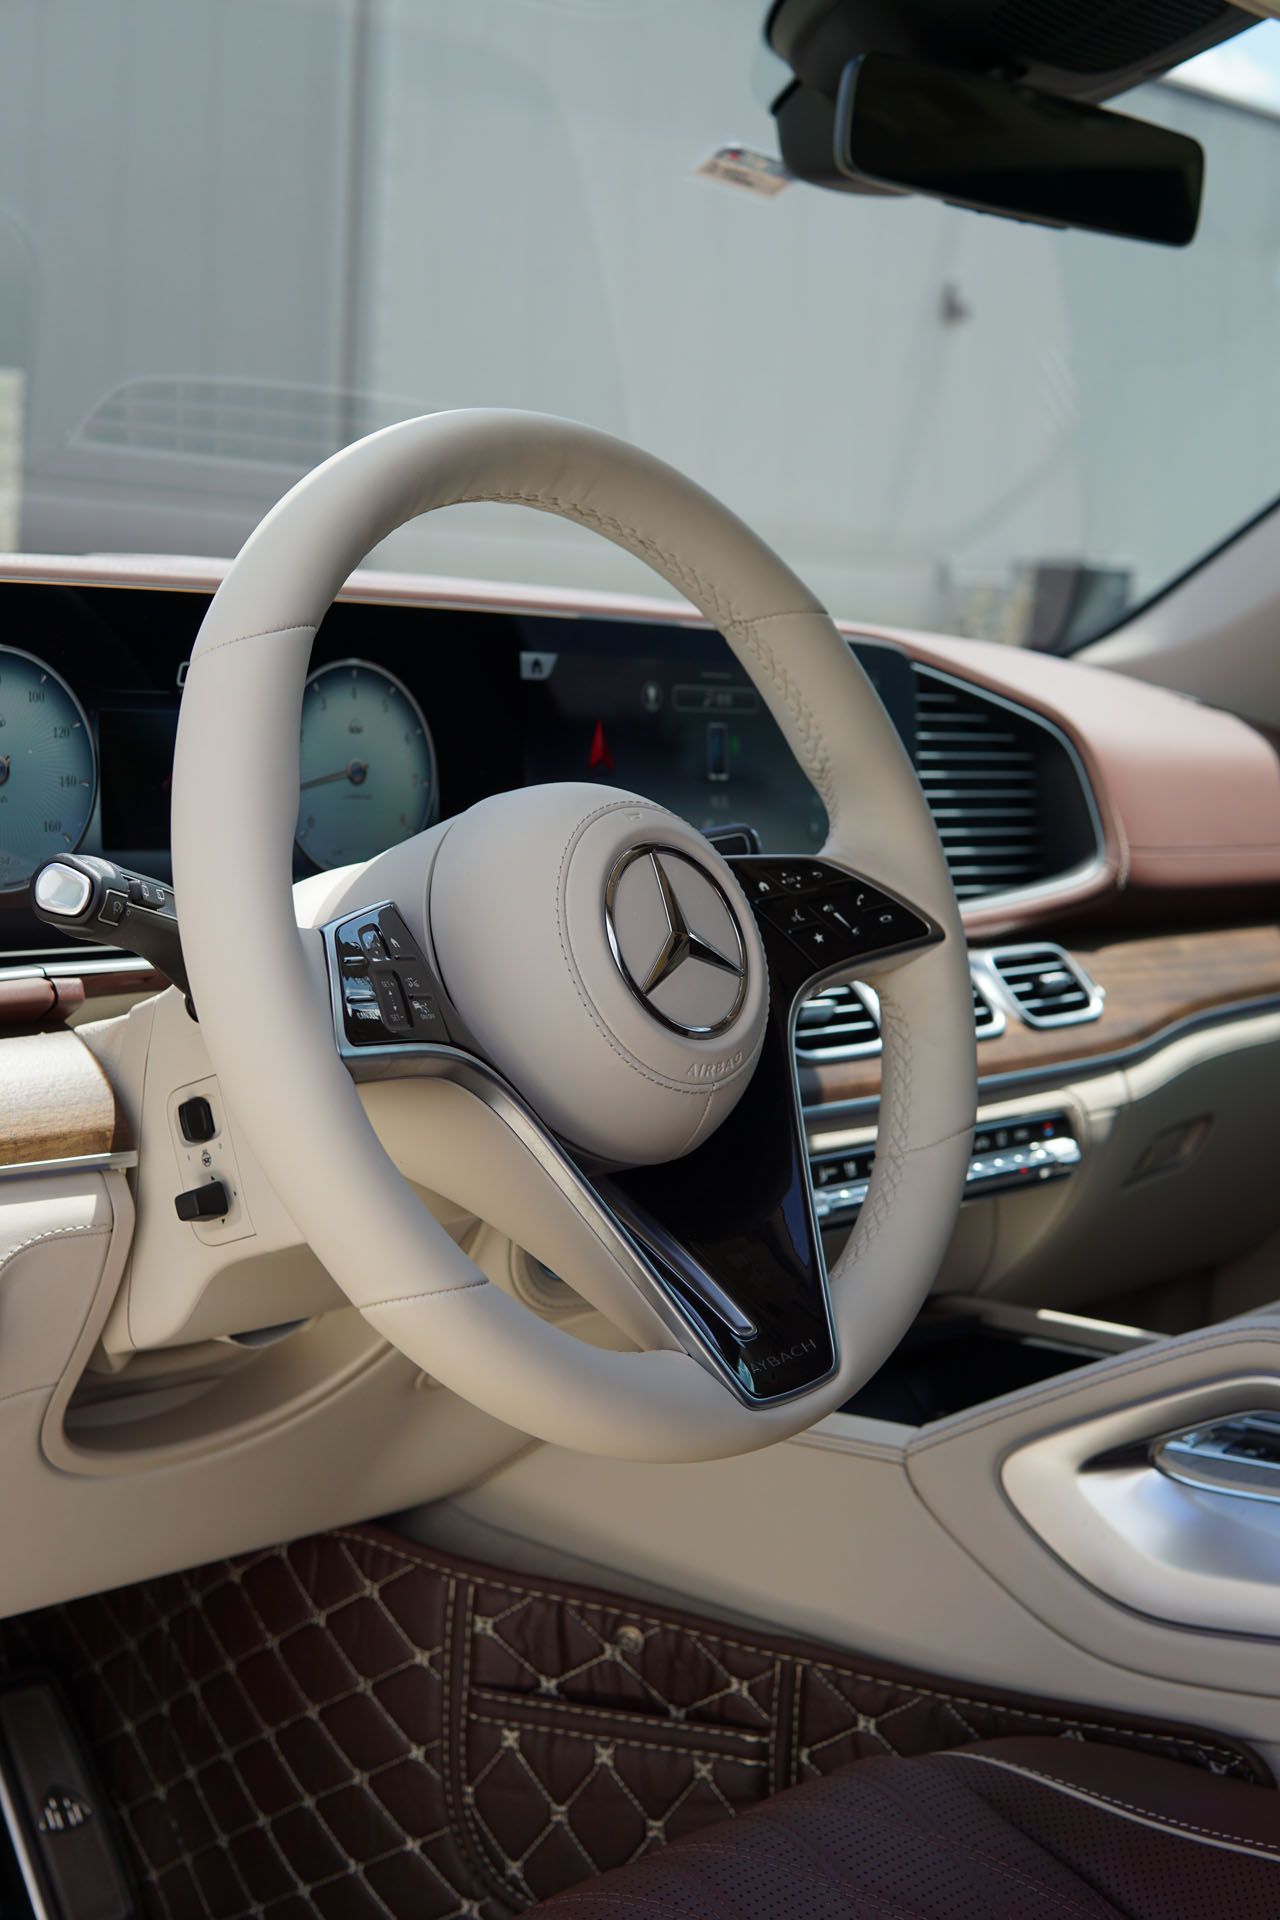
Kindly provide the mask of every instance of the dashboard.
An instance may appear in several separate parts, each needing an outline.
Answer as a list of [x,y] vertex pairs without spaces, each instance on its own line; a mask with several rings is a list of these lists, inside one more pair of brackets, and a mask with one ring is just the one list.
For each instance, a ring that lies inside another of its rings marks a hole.
[[[911,755],[938,828],[971,941],[980,1110],[966,1206],[938,1288],[1074,1304],[1217,1262],[1277,1228],[1268,1093],[1280,1053],[1280,936],[1273,907],[1280,876],[1280,755],[1269,740],[1230,715],[1077,663],[975,642],[859,630],[848,635]],[[498,792],[545,780],[584,779],[645,793],[705,830],[749,826],[769,854],[815,851],[826,830],[821,806],[724,641],[677,604],[357,573],[317,633],[303,702],[295,877],[356,860]],[[186,665],[221,565],[215,562],[19,559],[0,577],[0,1028],[109,1019],[161,984],[142,962],[106,949],[68,948],[26,909],[26,879],[39,860],[73,845],[168,882],[169,785]],[[856,980],[826,987],[797,1011],[796,1062],[823,1229],[843,1234],[861,1204],[875,1150],[881,1050],[877,996]],[[31,1103],[16,1097],[0,1127],[0,1163],[24,1157]],[[233,754],[207,798],[211,810],[242,775]]]
[[[332,607],[317,636],[301,712],[299,805],[294,877],[359,861],[494,792],[537,782],[580,778],[645,793],[705,831],[748,825],[764,851],[807,852],[820,847],[827,827],[819,798],[797,768],[759,694],[718,635],[699,629],[544,615],[341,603]],[[168,814],[174,744],[186,666],[206,601],[195,593],[9,583],[4,587],[8,641],[0,645],[0,946],[13,953],[49,948],[51,933],[28,915],[23,897],[35,867],[56,853],[83,849],[170,881]],[[858,648],[906,743],[913,745],[916,725],[915,681],[905,656],[881,645]],[[223,770],[228,785],[238,778],[234,761]]]

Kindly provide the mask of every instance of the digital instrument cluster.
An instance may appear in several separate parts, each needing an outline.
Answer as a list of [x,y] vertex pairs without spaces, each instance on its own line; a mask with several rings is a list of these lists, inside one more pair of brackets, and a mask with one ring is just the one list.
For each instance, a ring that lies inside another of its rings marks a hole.
[[397,677],[373,662],[356,658],[331,663],[310,674],[302,703],[300,755],[300,805],[296,838],[298,847],[317,867],[328,868],[365,861],[384,849],[425,829],[435,818],[438,798],[434,741],[420,705]]
[[24,890],[37,866],[51,856],[78,848],[94,814],[98,782],[97,753],[88,717],[72,689],[51,666],[28,652],[0,645],[0,894]]
[[[318,634],[301,706],[295,877],[360,861],[495,792],[549,780],[588,780],[646,795],[705,831],[744,826],[763,852],[802,854],[820,847],[827,827],[820,799],[799,771],[759,693],[719,635],[682,625],[342,601],[330,610]],[[207,598],[197,591],[93,587],[62,589],[5,583],[6,628],[32,640],[30,647],[0,646],[0,947],[14,953],[48,946],[48,930],[31,918],[26,891],[34,870],[50,856],[80,851],[168,881],[170,789],[181,687]],[[905,657],[875,646],[865,661],[906,738],[914,723],[912,675]]]

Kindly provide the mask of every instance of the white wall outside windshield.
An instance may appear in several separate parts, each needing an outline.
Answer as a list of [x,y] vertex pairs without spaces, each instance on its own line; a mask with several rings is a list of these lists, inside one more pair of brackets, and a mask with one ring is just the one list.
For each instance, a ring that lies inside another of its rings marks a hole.
[[[843,615],[1021,638],[1034,567],[1087,564],[1141,599],[1279,492],[1280,124],[1269,113],[1163,85],[1132,97],[1132,109],[1194,133],[1209,151],[1202,233],[1188,252],[1044,231],[918,202],[861,201],[796,185],[765,201],[694,175],[714,147],[734,140],[776,152],[756,7],[725,0],[88,0],[14,0],[0,12],[0,364],[26,402],[0,456],[20,469],[19,534],[27,549],[229,552],[299,472],[360,431],[407,413],[478,403],[564,412],[630,437],[686,468],[751,520]],[[655,590],[636,563],[571,528],[513,510],[462,509],[404,531],[379,556],[396,566],[489,578]]]

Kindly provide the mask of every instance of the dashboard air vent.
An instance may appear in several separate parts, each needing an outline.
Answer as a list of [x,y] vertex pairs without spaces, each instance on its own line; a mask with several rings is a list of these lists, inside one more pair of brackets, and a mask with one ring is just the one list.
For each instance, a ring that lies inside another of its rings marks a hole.
[[[802,1005],[797,1016],[796,1053],[802,1064],[858,1057],[880,1051],[877,997],[872,990],[859,986],[841,985],[830,987]],[[975,1034],[978,1041],[999,1036],[1006,1029],[1005,1013],[974,979],[973,988]]]
[[1103,994],[1062,948],[1047,944],[999,948],[988,953],[987,962],[1012,1000],[1023,1020],[1032,1027],[1053,1027],[1095,1020],[1102,1012]]
[[1096,814],[1074,750],[1053,723],[936,669],[914,663],[916,710],[914,757],[916,769],[939,832],[956,893],[962,902],[1041,885],[1098,857],[1099,836]]
[[1006,1019],[1003,1010],[987,997],[975,978],[972,982],[975,1034],[978,1040],[997,1037],[1005,1031]]
[[923,669],[917,669],[916,767],[939,833],[958,898],[963,900],[1035,884],[1047,871],[1041,841],[1041,812],[1036,740],[1031,726],[1019,715]]
[[872,1001],[863,989],[848,984],[828,988],[802,1005],[797,1015],[796,1052],[801,1061],[818,1061],[848,1058],[878,1051],[880,1046],[879,1028]]

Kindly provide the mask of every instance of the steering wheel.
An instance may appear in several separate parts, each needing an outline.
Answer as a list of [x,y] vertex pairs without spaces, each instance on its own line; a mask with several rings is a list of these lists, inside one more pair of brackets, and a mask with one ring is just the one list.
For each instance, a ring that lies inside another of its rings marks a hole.
[[[899,734],[827,613],[783,563],[725,507],[670,467],[609,436],[547,416],[476,409],[405,421],[345,448],[294,487],[251,535],[209,607],[186,676],[173,773],[172,847],[186,964],[204,1038],[227,1105],[304,1239],[370,1324],[436,1380],[519,1430],[576,1449],[643,1461],[689,1461],[743,1453],[803,1430],[845,1401],[896,1346],[932,1283],[954,1223],[969,1155],[976,1087],[970,975],[959,914],[935,828]],[[455,502],[514,502],[573,520],[644,559],[721,630],[825,805],[830,834],[819,856],[726,858],[669,811],[609,786],[559,783],[500,794],[325,883],[292,887],[302,693],[314,634],[331,600],[368,550],[411,517]],[[824,980],[855,974],[879,992],[884,1072],[877,1155],[857,1227],[829,1274],[813,1209],[793,1051],[795,1007]],[[498,1225],[622,1329],[627,1351],[590,1345],[485,1277],[418,1197],[416,1182]],[[366,1111],[394,1094],[399,1170]]]

